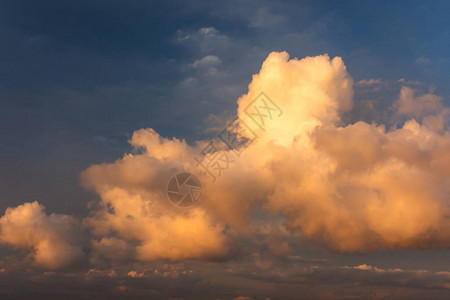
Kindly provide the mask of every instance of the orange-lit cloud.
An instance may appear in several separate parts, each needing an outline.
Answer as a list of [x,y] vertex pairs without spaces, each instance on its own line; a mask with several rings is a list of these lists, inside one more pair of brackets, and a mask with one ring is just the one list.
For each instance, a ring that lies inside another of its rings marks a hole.
[[[203,210],[198,208],[178,210],[168,202],[165,190],[168,180],[175,170],[182,168],[183,161],[189,161],[191,150],[184,141],[162,139],[154,130],[142,130],[135,132],[131,140],[132,146],[146,150],[143,154],[127,155],[113,164],[108,164],[93,166],[84,172],[82,178],[86,186],[92,187],[102,197],[101,209],[85,220],[85,224],[92,228],[94,236],[99,237],[100,241],[94,240],[94,247],[111,258],[120,253],[126,252],[130,242],[138,241],[135,251],[135,258],[142,261],[148,261],[160,259],[174,260],[193,259],[212,259],[225,255],[228,250],[227,240],[223,234],[224,224],[217,222]],[[117,238],[103,238],[113,233],[117,234]]]
[[[448,226],[448,183],[450,152],[450,138],[446,125],[448,121],[444,116],[437,116],[442,105],[439,97],[431,94],[415,97],[411,91],[403,88],[397,106],[400,114],[423,117],[423,125],[412,119],[399,128],[387,130],[384,125],[377,125],[360,122],[344,126],[340,125],[340,114],[351,108],[352,94],[352,82],[340,58],[330,59],[326,56],[289,61],[287,53],[272,53],[264,63],[259,74],[254,76],[248,93],[239,99],[239,118],[247,123],[251,122],[242,110],[262,89],[283,108],[285,115],[268,123],[263,137],[248,148],[248,163],[254,166],[255,173],[267,175],[264,182],[273,189],[262,202],[269,211],[286,215],[288,228],[333,250],[347,252],[369,251],[382,248],[398,248],[449,247],[450,237],[446,230]],[[425,121],[435,117],[440,117],[440,127]]]
[[84,255],[81,249],[77,221],[71,216],[55,214],[46,215],[44,211],[44,207],[36,202],[26,203],[15,208],[8,208],[5,213],[0,219],[0,242],[14,247],[20,249],[29,250],[35,264],[39,266],[51,269],[57,269],[67,267],[82,259]]
[[[193,158],[209,143],[201,140],[191,146],[183,140],[163,138],[152,129],[136,130],[130,141],[135,151],[112,163],[91,166],[81,176],[84,186],[93,190],[100,196],[100,203],[83,222],[92,231],[92,246],[95,251],[112,260],[135,259],[142,261],[166,260],[177,261],[188,259],[209,260],[230,256],[235,236],[251,237],[254,233],[250,213],[256,206],[270,214],[285,216],[287,230],[330,250],[341,252],[363,252],[381,249],[449,247],[450,243],[448,215],[450,163],[450,134],[448,130],[448,109],[443,106],[441,98],[431,93],[421,95],[410,88],[404,87],[394,105],[396,126],[390,128],[383,124],[370,124],[363,122],[344,124],[342,114],[351,110],[353,102],[353,82],[341,58],[324,55],[291,60],[286,52],[273,52],[265,60],[259,73],[253,76],[248,93],[239,97],[237,115],[240,123],[250,125],[258,136],[239,158],[232,150],[222,149],[232,160],[229,168],[214,183]],[[75,255],[63,256],[62,262],[57,259],[60,248],[69,247],[67,240],[60,241],[59,231],[47,233],[47,225],[38,228],[28,225],[35,217],[24,212],[31,210],[45,224],[53,222],[56,217],[46,217],[39,204],[27,204],[8,210],[2,220],[2,240],[11,245],[36,249],[35,262],[55,268],[71,260]],[[197,175],[203,184],[203,197],[195,208],[179,209],[168,202],[165,190],[171,177],[182,170]],[[261,92],[267,94],[282,110],[282,115],[267,120],[263,128],[258,128],[245,110]],[[278,238],[268,237],[263,241],[272,255],[282,257],[290,254],[292,250],[289,244]],[[45,236],[48,246],[42,245],[40,235]],[[31,232],[16,238],[15,232]],[[254,138],[248,130],[245,135]]]
[[[415,96],[411,88],[403,88],[395,107],[401,116],[417,117],[396,128],[388,129],[384,126],[360,122],[343,126],[340,115],[352,108],[353,82],[341,58],[330,59],[327,55],[291,60],[286,52],[274,53],[269,55],[258,74],[254,75],[247,94],[238,99],[238,116],[240,121],[251,125],[253,121],[244,110],[262,90],[283,110],[283,116],[266,121],[264,129],[257,132],[259,138],[249,145],[242,157],[233,156],[234,160],[229,169],[213,184],[192,159],[206,145],[207,140],[190,147],[185,141],[161,138],[153,129],[136,131],[130,142],[143,153],[127,154],[115,163],[93,166],[83,174],[83,181],[101,196],[102,208],[86,221],[100,239],[114,231],[120,239],[140,241],[136,251],[137,258],[143,260],[165,259],[176,260],[191,258],[204,259],[226,255],[230,233],[223,230],[228,226],[245,235],[253,233],[247,216],[257,202],[272,214],[282,213],[287,219],[287,226],[291,231],[301,233],[306,240],[314,241],[332,250],[346,252],[363,252],[377,249],[443,247],[449,246],[450,236],[445,232],[447,227],[448,177],[450,173],[450,137],[446,129],[446,117],[438,114],[442,111],[441,98],[432,94]],[[204,183],[204,195],[200,205],[194,209],[182,211],[170,206],[164,193],[168,178],[182,170],[197,174]],[[291,252],[287,244],[283,255]],[[440,117],[440,122],[425,121]]]

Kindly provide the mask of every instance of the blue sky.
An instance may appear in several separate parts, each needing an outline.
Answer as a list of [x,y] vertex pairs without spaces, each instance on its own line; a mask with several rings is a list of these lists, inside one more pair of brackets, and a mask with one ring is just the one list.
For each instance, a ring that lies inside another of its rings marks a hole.
[[[238,97],[247,92],[247,86],[269,53],[273,51],[287,51],[291,56],[300,58],[328,53],[332,57],[341,56],[355,82],[374,79],[385,82],[383,89],[373,94],[355,87],[355,110],[348,119],[382,123],[382,116],[364,110],[357,103],[370,97],[379,100],[377,109],[381,111],[388,108],[399,96],[399,79],[416,82],[423,91],[431,90],[448,102],[450,95],[448,80],[450,76],[450,1],[217,1],[43,1],[3,0],[0,4],[0,152],[0,209],[36,200],[50,211],[83,217],[88,214],[87,203],[97,197],[80,186],[79,174],[91,165],[114,161],[130,150],[128,140],[133,131],[143,128],[154,128],[161,136],[185,138],[189,143],[212,136],[207,127],[222,126],[236,111]],[[367,259],[387,264],[406,255],[412,262],[417,252],[387,254],[377,253]],[[420,259],[436,262],[432,256],[445,258],[448,252],[433,253]],[[347,257],[336,256],[337,262]]]

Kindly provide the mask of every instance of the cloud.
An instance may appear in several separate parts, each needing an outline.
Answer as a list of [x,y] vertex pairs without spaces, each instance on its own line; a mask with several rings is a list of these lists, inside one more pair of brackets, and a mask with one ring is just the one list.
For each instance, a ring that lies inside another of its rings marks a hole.
[[71,216],[55,214],[45,215],[44,207],[35,201],[31,203],[26,203],[13,208],[8,208],[5,213],[0,219],[0,242],[18,249],[28,250],[36,265],[51,269],[58,269],[67,267],[78,261],[83,260],[84,254],[81,249],[77,221]]
[[[100,241],[94,241],[95,247],[111,258],[117,253],[116,248],[127,249],[136,241],[135,258],[142,261],[149,261],[163,259],[174,261],[186,259],[201,259],[208,260],[225,255],[228,250],[227,240],[223,233],[224,223],[216,222],[204,210],[197,208],[186,210],[177,210],[168,202],[165,187],[176,169],[182,168],[182,163],[189,160],[192,151],[185,141],[164,139],[152,130],[141,130],[134,133],[130,142],[135,147],[142,150],[143,154],[134,155],[129,154],[112,164],[106,164],[89,167],[82,175],[82,179],[85,185],[94,189],[100,196],[102,200],[100,204],[101,208],[84,221],[93,231],[94,235],[99,237]],[[117,238],[104,240],[112,234],[116,234]],[[126,240],[129,244],[123,245]]]
[[[163,259],[175,261],[186,259],[213,259],[227,256],[232,245],[228,242],[238,234],[246,236],[254,234],[250,221],[250,212],[257,206],[275,215],[280,214],[285,217],[288,230],[301,235],[303,239],[337,252],[365,252],[380,249],[448,247],[450,240],[448,232],[448,176],[450,172],[450,136],[443,121],[439,128],[426,118],[438,118],[442,107],[441,98],[432,94],[415,96],[410,88],[403,88],[395,108],[400,115],[422,117],[418,120],[410,119],[401,126],[387,130],[386,126],[359,122],[344,126],[341,117],[343,113],[351,110],[353,103],[353,82],[341,58],[324,55],[291,60],[286,52],[273,52],[265,60],[259,73],[254,75],[246,93],[238,99],[238,119],[242,128],[245,124],[253,129],[243,133],[250,139],[258,136],[239,158],[232,150],[222,150],[230,159],[230,165],[214,183],[194,159],[209,142],[201,140],[191,147],[183,140],[162,138],[153,129],[143,129],[135,132],[130,142],[136,150],[134,154],[127,154],[115,163],[92,166],[82,176],[85,185],[95,190],[101,197],[101,208],[85,221],[100,240],[95,244],[96,248],[112,234],[129,243],[136,241],[136,259],[144,261]],[[165,187],[171,176],[182,171],[196,174],[205,185],[201,202],[195,209],[180,211],[169,205],[164,192]],[[270,117],[266,110],[264,128],[255,125],[255,115],[247,112],[262,90],[283,112]],[[272,245],[277,242],[268,237],[264,243],[274,255],[287,256],[291,250],[287,242],[278,253]],[[444,121],[446,116],[439,116]]]
[[216,56],[212,55],[209,55],[197,60],[189,66],[196,68],[204,66],[214,66],[220,64],[221,62],[220,58]]
[[418,91],[410,87],[404,86],[400,92],[399,99],[391,106],[396,112],[397,120],[412,118],[421,122],[427,128],[431,129],[432,131],[442,133],[447,132],[450,118],[450,109],[443,104],[443,98],[430,92],[415,96]]
[[367,86],[376,85],[382,84],[384,82],[380,79],[363,79],[355,83],[357,85]]
[[193,32],[186,32],[181,29],[177,31],[176,36],[176,42],[183,45],[187,46],[188,48],[194,46],[196,50],[195,53],[206,53],[212,55],[209,53],[214,53],[221,49],[221,48],[225,50],[227,49],[229,50],[232,45],[231,39],[226,35],[220,32],[214,27],[205,27]]
[[[185,140],[163,138],[152,129],[135,130],[130,142],[134,150],[114,162],[91,166],[81,174],[82,184],[101,196],[98,205],[92,205],[90,216],[82,221],[91,231],[94,254],[113,260],[136,260],[140,262],[224,259],[235,254],[234,244],[240,237],[251,238],[261,234],[254,225],[252,211],[261,210],[269,215],[263,221],[269,223],[279,219],[269,216],[281,216],[286,230],[305,241],[335,252],[367,252],[381,249],[449,247],[448,201],[450,166],[450,135],[448,131],[448,115],[440,97],[430,93],[418,95],[410,88],[404,87],[392,109],[396,110],[395,116],[407,119],[391,128],[382,124],[370,124],[362,121],[344,125],[342,114],[351,111],[353,104],[353,82],[341,58],[324,55],[302,59],[290,58],[287,52],[273,52],[265,60],[258,74],[253,75],[248,91],[238,99],[237,121],[240,128],[249,127],[241,134],[253,140],[240,157],[217,138],[213,140],[222,155],[227,155],[229,164],[214,181],[195,159],[210,141],[198,141],[190,145]],[[38,203],[28,203],[13,209],[8,209],[1,222],[3,243],[22,248],[33,249],[35,263],[51,268],[57,268],[68,265],[81,255],[81,250],[72,243],[69,232],[76,222],[69,216],[54,215],[46,216]],[[182,171],[195,174],[203,184],[202,199],[194,208],[180,209],[169,203],[165,190],[171,177]],[[269,230],[261,239],[272,256],[285,257],[292,254],[291,239],[289,243]],[[263,90],[266,102],[255,105],[254,101]],[[264,268],[268,265],[260,260],[258,266]]]
[[140,278],[144,277],[144,273],[139,273],[133,270],[129,272],[128,271],[128,276],[132,277],[133,278]]
[[264,239],[264,243],[268,250],[271,255],[278,257],[284,257],[290,254],[291,254],[292,250],[288,242],[275,235],[269,235]]
[[[402,128],[386,131],[385,126],[359,122],[343,127],[339,126],[341,113],[350,109],[352,101],[352,82],[341,59],[337,58],[331,60],[326,56],[289,61],[287,53],[272,53],[264,63],[259,74],[254,76],[248,93],[239,99],[239,118],[247,124],[252,122],[244,110],[260,91],[264,90],[284,111],[285,115],[268,123],[261,138],[248,149],[249,160],[256,172],[266,174],[265,182],[272,187],[264,202],[266,208],[273,213],[283,213],[287,218],[287,226],[293,231],[300,232],[304,237],[335,251],[350,252],[362,252],[385,248],[406,248],[449,247],[450,236],[446,233],[448,208],[448,171],[446,162],[450,157],[450,137],[448,133],[443,134],[413,120],[407,121]],[[401,93],[399,101],[399,111],[403,112],[404,106],[412,107],[415,113],[419,111],[425,115],[436,112],[440,98],[429,93],[407,103],[407,95]],[[426,105],[410,105],[412,101],[423,101]]]
[[425,115],[429,115],[433,113],[437,113],[438,111],[442,110],[443,106],[442,101],[442,97],[440,97],[430,93],[424,94],[416,97],[414,89],[407,87],[403,87],[401,90],[399,99],[396,103],[397,109],[397,114],[411,117],[420,118]]
[[212,55],[207,55],[202,58],[195,61],[191,64],[188,66],[194,69],[201,69],[205,71],[209,76],[212,75],[216,75],[220,74],[216,67],[221,64],[221,61],[219,57]]
[[135,248],[130,245],[125,240],[114,237],[104,237],[99,240],[92,240],[92,245],[95,250],[100,254],[109,259],[117,261],[123,261],[130,260],[135,254]]
[[218,31],[213,27],[202,27],[204,28],[200,28],[198,31],[200,34],[206,37],[213,37],[217,35],[218,33]]

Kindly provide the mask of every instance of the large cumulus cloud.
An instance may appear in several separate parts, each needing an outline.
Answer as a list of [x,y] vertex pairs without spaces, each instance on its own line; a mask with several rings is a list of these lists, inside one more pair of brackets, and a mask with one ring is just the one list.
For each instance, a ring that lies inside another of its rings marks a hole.
[[[273,214],[283,214],[286,218],[286,225],[291,231],[300,233],[304,238],[334,251],[349,252],[364,252],[378,249],[444,247],[449,246],[448,223],[448,178],[450,170],[450,138],[441,98],[430,93],[416,96],[411,88],[403,88],[393,108],[397,110],[396,118],[400,116],[407,121],[387,129],[385,125],[364,123],[343,124],[342,113],[351,110],[353,99],[353,82],[341,58],[330,59],[327,55],[291,60],[286,52],[278,53],[270,54],[250,83],[248,93],[239,98],[237,115],[240,123],[252,126],[258,137],[239,158],[230,150],[223,149],[233,161],[217,181],[213,183],[193,159],[208,143],[203,140],[191,147],[183,140],[161,138],[152,128],[136,131],[130,143],[141,151],[126,155],[115,163],[93,166],[84,173],[82,180],[102,197],[102,208],[86,221],[101,240],[113,231],[120,239],[137,241],[137,257],[143,260],[162,258],[176,260],[191,258],[203,259],[226,255],[230,239],[234,234],[252,235],[249,213],[256,204]],[[190,210],[178,210],[168,204],[163,191],[170,177],[182,170],[197,174],[205,185],[201,204]],[[284,111],[281,117],[268,118],[264,128],[257,128],[245,110],[262,90]],[[255,137],[247,131],[248,138]]]
[[[450,135],[448,129],[448,109],[443,104],[442,99],[431,92],[423,94],[406,85],[399,92],[399,100],[390,107],[395,112],[389,125],[360,122],[345,124],[342,115],[351,111],[353,104],[353,82],[341,58],[324,55],[291,60],[286,52],[273,52],[265,60],[259,73],[254,75],[246,93],[238,99],[237,120],[241,127],[250,126],[254,132],[246,131],[242,135],[255,139],[240,156],[225,147],[219,139],[213,140],[230,159],[230,165],[214,183],[194,159],[210,141],[198,141],[191,146],[184,140],[163,138],[152,129],[137,130],[129,141],[135,150],[114,162],[91,166],[81,176],[83,184],[101,197],[98,206],[93,205],[90,216],[82,222],[92,231],[92,244],[95,251],[111,259],[136,259],[142,261],[164,260],[177,261],[188,259],[209,260],[223,258],[231,254],[236,236],[251,237],[255,235],[251,213],[254,208],[263,209],[271,215],[285,217],[287,229],[308,241],[337,252],[364,252],[380,249],[448,247],[450,239],[448,231],[448,217],[450,161]],[[164,191],[171,176],[182,171],[187,171],[198,176],[203,185],[203,197],[195,208],[179,209],[170,204]],[[248,108],[262,91],[282,109],[282,114],[266,120],[263,128],[256,126]],[[37,242],[18,242],[3,237],[8,243],[16,245],[26,244],[40,251]],[[288,255],[292,250],[287,243],[282,252],[272,251],[276,255]],[[2,219],[11,218],[11,210]],[[271,238],[264,239],[270,245]]]
[[288,228],[301,233],[304,237],[335,251],[351,252],[369,251],[384,248],[449,247],[448,215],[450,136],[447,130],[448,121],[440,98],[432,94],[416,96],[411,88],[403,88],[396,104],[399,116],[410,117],[403,125],[387,130],[386,126],[361,122],[344,126],[341,121],[342,112],[350,109],[352,98],[351,81],[340,58],[330,59],[326,56],[289,61],[287,53],[272,53],[265,62],[259,74],[254,76],[248,94],[239,98],[239,118],[246,122],[250,122],[243,109],[260,90],[265,90],[284,110],[285,116],[269,122],[262,139],[252,145],[250,161],[256,166],[258,161],[265,161],[254,171],[266,174],[265,183],[273,187],[263,200],[267,209],[272,212],[281,212],[286,215]]

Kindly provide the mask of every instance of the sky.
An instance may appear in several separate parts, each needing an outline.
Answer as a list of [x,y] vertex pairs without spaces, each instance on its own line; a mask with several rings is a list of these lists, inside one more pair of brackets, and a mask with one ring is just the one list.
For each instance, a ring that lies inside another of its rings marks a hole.
[[[0,296],[4,299],[304,299],[448,299],[450,295],[450,243],[449,218],[450,172],[449,89],[450,65],[450,4],[446,1],[114,1],[1,1],[0,6]],[[193,174],[201,186],[197,204],[186,209],[173,204],[166,191],[172,177],[182,172]],[[225,169],[204,169],[204,158],[219,157]],[[238,128],[239,147],[230,146],[225,139]]]

